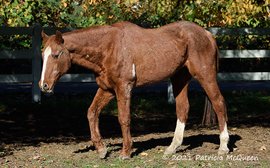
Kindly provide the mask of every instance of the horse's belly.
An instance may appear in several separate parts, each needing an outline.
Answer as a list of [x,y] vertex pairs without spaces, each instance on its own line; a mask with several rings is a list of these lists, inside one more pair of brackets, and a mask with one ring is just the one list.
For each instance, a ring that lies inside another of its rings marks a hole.
[[147,64],[138,65],[136,71],[135,69],[136,75],[136,86],[140,86],[150,84],[159,82],[165,80],[169,78],[179,69],[184,65],[185,59],[183,58],[179,58],[178,56],[177,60],[172,59],[166,60],[155,61],[154,59]]
[[167,79],[171,76],[171,72],[169,76],[168,74],[165,75],[158,75],[158,76],[154,74],[148,73],[147,74],[143,74],[145,75],[141,77],[139,76],[138,75],[136,82],[136,86],[142,86],[152,84],[157,83],[161,81],[163,81]]
[[[180,38],[168,36],[162,35],[164,36],[155,36],[147,40],[136,43],[136,45],[129,45],[129,55],[131,52],[131,57],[133,58],[135,66],[136,78],[137,78],[136,83],[137,86],[154,83],[167,79],[175,73],[177,69],[179,69],[184,65],[187,58],[186,51],[186,41]],[[143,39],[145,38],[140,38]]]

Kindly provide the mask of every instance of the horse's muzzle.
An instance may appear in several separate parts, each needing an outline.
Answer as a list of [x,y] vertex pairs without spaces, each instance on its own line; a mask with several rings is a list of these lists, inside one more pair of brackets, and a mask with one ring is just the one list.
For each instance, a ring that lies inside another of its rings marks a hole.
[[40,87],[41,91],[45,93],[52,94],[53,93],[53,89],[49,87],[50,86],[46,83],[45,83],[41,86],[40,84]]

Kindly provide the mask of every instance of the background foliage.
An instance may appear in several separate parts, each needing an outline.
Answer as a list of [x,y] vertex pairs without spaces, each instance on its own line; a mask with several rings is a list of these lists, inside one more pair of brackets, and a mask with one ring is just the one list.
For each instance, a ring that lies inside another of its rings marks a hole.
[[[179,20],[186,20],[195,22],[204,27],[270,27],[270,0],[57,0],[0,0],[0,22],[1,26],[19,27],[17,26],[26,27],[39,23],[43,26],[62,27],[86,27],[96,25],[112,24],[118,21],[130,21],[144,27],[158,27]],[[250,35],[248,36],[221,36],[217,37],[218,44],[220,49],[270,49],[270,40],[269,36],[262,36]],[[0,36],[0,49],[10,49],[31,48],[31,40],[28,36],[22,35],[17,35],[13,36]],[[241,67],[245,67],[244,71],[268,71],[269,59],[239,59],[237,63],[246,63]],[[232,63],[221,63],[221,70],[229,71],[233,71]],[[12,61],[8,60],[1,66],[6,67],[18,67],[7,64]],[[0,73],[8,73],[5,71],[1,71]],[[27,68],[18,68],[22,70]],[[255,69],[252,67],[260,67]]]
[[233,27],[241,27],[245,26],[252,27],[268,27],[270,24],[270,0],[184,0],[58,0],[2,0],[0,7],[0,24],[7,26],[30,26],[35,23],[39,23],[44,26],[71,27],[84,27],[99,24],[111,24],[118,21],[126,20],[131,21],[146,27],[156,27],[179,20],[187,20],[195,22],[204,27],[220,26]]

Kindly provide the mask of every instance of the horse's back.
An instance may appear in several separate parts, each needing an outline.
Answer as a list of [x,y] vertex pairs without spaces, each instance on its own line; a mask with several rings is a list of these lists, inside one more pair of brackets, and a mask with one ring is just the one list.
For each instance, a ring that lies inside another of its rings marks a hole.
[[117,27],[120,31],[122,38],[119,47],[121,57],[125,59],[126,66],[131,68],[134,67],[136,71],[137,82],[137,86],[153,83],[163,80],[170,77],[179,69],[185,66],[187,61],[191,55],[191,62],[195,59],[204,59],[206,54],[200,54],[208,52],[213,49],[213,45],[206,30],[199,26],[191,22],[183,21],[179,21],[154,29],[146,29],[129,22],[122,22],[112,25],[113,27]]
[[137,85],[141,85],[148,84],[160,81],[165,79],[169,77],[174,73],[176,69],[183,65],[185,61],[186,41],[183,35],[179,29],[177,24],[172,24],[159,28],[152,29],[148,29],[142,28],[138,26],[128,22],[122,22],[113,26],[120,28],[122,32],[122,37],[120,53],[125,60],[129,59],[130,65],[125,65],[131,67],[135,67],[137,80]]

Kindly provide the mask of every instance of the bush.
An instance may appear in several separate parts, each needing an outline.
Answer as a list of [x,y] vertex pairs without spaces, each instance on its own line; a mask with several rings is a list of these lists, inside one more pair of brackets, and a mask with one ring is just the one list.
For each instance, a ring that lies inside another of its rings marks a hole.
[[156,27],[179,20],[187,20],[195,22],[205,27],[219,26],[234,27],[241,27],[245,26],[252,27],[265,27],[270,25],[269,18],[269,10],[270,0],[222,0],[218,1],[198,0],[181,1],[175,0],[62,0],[58,1],[52,0],[11,0],[2,0],[0,7],[0,16],[1,14],[0,24],[8,26],[30,26],[35,23],[39,23],[44,26],[71,27],[84,27],[94,25],[111,24],[118,21],[126,20],[131,21],[146,27]]

